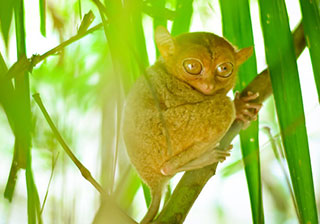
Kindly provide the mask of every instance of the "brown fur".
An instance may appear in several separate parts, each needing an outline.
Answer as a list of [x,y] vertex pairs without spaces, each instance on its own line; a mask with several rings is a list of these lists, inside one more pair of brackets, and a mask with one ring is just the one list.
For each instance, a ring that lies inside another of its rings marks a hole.
[[[198,158],[210,149],[214,148],[226,132],[235,118],[235,110],[233,102],[225,95],[234,86],[238,66],[249,57],[238,52],[226,41],[222,38],[210,33],[189,33],[173,38],[162,28],[156,32],[156,40],[162,56],[155,64],[147,69],[146,73],[147,77],[141,76],[134,85],[127,99],[124,122],[124,137],[128,154],[132,163],[145,183],[149,186],[153,197],[152,209],[142,223],[147,223],[152,220],[156,213],[164,186],[176,171],[169,168],[178,164],[183,165]],[[203,66],[203,72],[197,76],[192,76],[185,71],[182,61],[186,58],[196,58],[200,60]],[[231,62],[234,66],[231,76],[227,78],[216,77],[215,70],[217,65],[224,62]],[[214,87],[209,92],[204,88],[209,82]],[[219,161],[214,159],[211,163]]]

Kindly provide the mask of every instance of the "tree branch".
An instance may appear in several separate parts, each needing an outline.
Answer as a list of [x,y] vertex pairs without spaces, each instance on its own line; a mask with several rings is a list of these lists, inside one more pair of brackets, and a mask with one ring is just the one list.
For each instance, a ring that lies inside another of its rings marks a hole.
[[[196,170],[186,172],[181,179],[174,191],[168,202],[164,207],[157,218],[154,223],[160,223],[173,224],[182,223],[185,219],[194,202],[209,179],[215,174],[218,163],[216,163],[209,166]],[[246,95],[248,91],[259,93],[259,97],[254,101],[257,103],[261,103],[267,99],[272,93],[272,88],[268,69],[264,69],[242,92],[241,95]],[[219,148],[223,150],[228,147],[235,136],[238,135],[244,124],[237,120],[236,119],[226,134],[220,142]],[[294,44],[296,55],[296,57],[299,57],[306,45],[302,23],[300,23],[293,33]]]
[[61,51],[67,46],[80,39],[89,34],[94,32],[102,27],[102,23],[100,23],[85,31],[81,28],[82,26],[80,25],[80,28],[78,33],[69,39],[63,42],[57,46],[48,51],[41,55],[34,55],[29,59],[25,57],[21,57],[15,64],[13,64],[4,76],[0,78],[0,87],[6,80],[10,80],[22,74],[27,71],[31,70],[39,63],[48,57],[57,53]]

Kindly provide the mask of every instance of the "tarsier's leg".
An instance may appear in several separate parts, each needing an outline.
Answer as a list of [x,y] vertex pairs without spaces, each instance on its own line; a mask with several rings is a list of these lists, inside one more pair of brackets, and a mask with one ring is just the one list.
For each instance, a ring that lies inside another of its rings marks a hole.
[[248,93],[247,91],[247,96],[240,96],[239,92],[236,92],[234,102],[236,110],[236,119],[241,120],[244,124],[244,129],[248,127],[250,123],[250,121],[255,120],[257,119],[257,115],[262,106],[262,104],[258,103],[250,102],[253,101],[259,97],[259,93],[253,93],[249,91]]
[[194,145],[178,154],[172,157],[162,165],[161,172],[164,175],[172,175],[176,174],[178,169],[192,160],[199,157],[200,156],[208,150],[207,145],[207,144],[199,142]]
[[[208,147],[204,147],[205,150],[203,153],[199,154],[199,150],[198,147],[203,147],[199,142],[198,145],[196,145],[171,158],[171,159],[164,163],[161,169],[161,173],[164,175],[173,175],[177,173],[178,172],[192,170],[201,168],[212,164],[216,162],[223,162],[226,158],[226,157],[230,155],[229,151],[232,147],[225,151],[214,149]],[[190,159],[190,154],[191,155],[196,159],[190,160]],[[196,152],[199,156],[195,157],[193,156]]]
[[232,145],[231,144],[227,150],[223,150],[213,149],[209,150],[205,153],[199,157],[194,160],[193,160],[188,163],[177,169],[177,172],[186,171],[203,168],[204,167],[213,164],[213,163],[222,162],[226,159],[227,156],[230,156],[230,150],[232,149]]

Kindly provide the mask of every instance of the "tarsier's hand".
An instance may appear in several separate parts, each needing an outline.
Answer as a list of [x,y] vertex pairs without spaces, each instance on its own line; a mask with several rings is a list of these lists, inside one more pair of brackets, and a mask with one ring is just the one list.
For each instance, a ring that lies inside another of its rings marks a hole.
[[254,93],[249,91],[248,93],[247,91],[247,96],[240,96],[240,92],[236,92],[234,102],[236,110],[236,119],[241,120],[244,124],[243,129],[246,129],[249,125],[252,120],[256,120],[257,119],[257,115],[263,104],[251,102],[259,97],[259,93]]

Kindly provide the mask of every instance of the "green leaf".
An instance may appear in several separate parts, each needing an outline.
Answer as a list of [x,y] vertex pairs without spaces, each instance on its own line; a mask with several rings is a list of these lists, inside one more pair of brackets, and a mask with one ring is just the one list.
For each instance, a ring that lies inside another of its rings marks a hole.
[[315,83],[317,88],[318,96],[319,100],[320,98],[320,62],[319,64],[320,58],[320,24],[319,1],[301,0],[300,1],[301,9],[302,11],[303,23],[305,34],[307,45],[309,49],[313,68]]
[[129,173],[125,175],[120,181],[118,185],[114,194],[116,200],[122,209],[127,210],[129,209],[136,194],[141,185],[141,181],[135,170],[131,167],[130,168]]
[[[135,80],[149,64],[145,41],[144,33],[142,23],[142,17],[141,12],[142,8],[141,1],[137,0],[128,0],[123,5],[119,2],[115,1],[106,1],[106,7],[108,10],[108,18],[110,22],[105,29],[105,34],[108,40],[108,44],[110,49],[112,60],[117,82],[118,82],[119,86],[124,88],[125,94],[127,92]],[[121,105],[123,99],[119,97],[117,100],[118,105],[117,109],[118,113],[117,120],[121,121],[121,112],[122,110]],[[120,122],[118,122],[117,131],[120,127]],[[136,189],[132,192],[136,194]],[[121,88],[119,88],[120,92]]]
[[[15,78],[15,91],[14,96],[16,96],[15,101],[15,111],[17,111],[15,123],[15,138],[16,136],[14,156],[5,193],[5,196],[11,200],[17,177],[17,173],[20,168],[26,168],[26,178],[28,201],[28,223],[37,223],[42,223],[40,212],[40,202],[36,187],[33,178],[31,160],[31,113],[30,102],[29,81],[28,72]],[[18,59],[26,57],[26,45],[24,17],[24,0],[19,0],[15,2],[14,8],[16,31],[17,51]]]
[[287,13],[285,4],[283,0],[275,0],[265,1],[259,0],[262,27],[266,52],[266,57],[269,70],[281,133],[294,191],[298,207],[300,219],[300,223],[318,223],[317,212],[312,175],[307,135],[305,124],[305,119],[298,73],[293,44],[293,39],[290,31]]
[[[132,27],[131,34],[131,35],[133,42],[131,43],[135,49],[136,62],[139,66],[138,67],[140,71],[139,73],[143,73],[145,69],[149,66],[149,61],[146,46],[145,38],[142,23],[142,8],[141,1],[137,0],[130,0],[125,6],[127,11],[130,12],[129,14],[131,18],[132,23],[130,27]],[[149,206],[151,201],[151,196],[150,191],[147,186],[146,184],[142,183],[143,190],[147,206]]]
[[[14,88],[12,84],[9,80],[3,79],[6,81],[0,82],[0,103],[2,106],[5,112],[9,122],[12,131],[14,131],[14,120],[13,115],[15,110],[11,99],[14,94]],[[0,79],[2,79],[4,77],[8,70],[5,62],[3,58],[1,52],[0,54]]]
[[82,20],[82,11],[81,0],[78,0],[78,7],[80,20]]
[[146,184],[142,182],[142,186],[143,190],[146,203],[147,207],[149,207],[151,202],[151,194],[150,190]]
[[154,19],[169,20],[173,21],[175,18],[175,12],[165,7],[165,3],[169,3],[165,0],[157,0],[153,1],[144,1],[142,4],[143,12],[148,15]]
[[39,4],[40,16],[40,29],[41,33],[45,38],[46,34],[46,0],[39,0]]
[[[16,128],[15,127],[17,123],[18,120],[17,111],[15,107],[14,89],[13,85],[11,81],[7,79],[3,79],[5,76],[8,70],[4,60],[0,52],[0,79],[3,80],[0,84],[0,103],[3,108],[6,115],[11,128],[15,135],[15,150],[18,150],[18,145]],[[17,175],[19,169],[18,165],[21,165],[16,162],[17,158],[18,157],[14,157],[12,163],[7,184],[4,194],[4,197],[11,201],[12,199],[16,183]]]
[[13,10],[14,4],[14,0],[9,0],[7,1],[0,1],[0,22],[2,33],[6,46],[7,47],[8,47],[8,43],[9,31],[12,19]]
[[142,24],[142,8],[141,1],[139,0],[131,0],[129,4],[125,6],[128,7],[131,12],[130,14],[131,16],[132,26],[131,24],[132,29],[131,31],[133,35],[131,36],[133,37],[135,41],[133,44],[136,48],[136,53],[137,51],[139,57],[138,64],[139,62],[143,64],[144,69],[149,66],[149,61],[147,51],[146,44],[143,27]]
[[30,162],[27,166],[26,171],[26,182],[27,186],[28,206],[28,223],[37,223],[41,224],[42,222],[40,204],[40,202],[36,186],[34,182],[32,171],[31,165]]
[[172,27],[171,34],[174,36],[189,31],[191,21],[193,10],[193,0],[177,0],[176,7],[176,16],[172,25]]
[[[240,136],[242,153],[250,198],[253,221],[253,223],[264,223],[264,218],[262,198],[262,194],[260,170],[258,127],[258,121],[256,121],[251,123],[250,127],[240,132]],[[241,0],[237,1],[227,0],[220,0],[221,12],[222,12],[223,34],[230,42],[239,48],[254,46],[253,38],[253,34],[251,22],[249,5],[248,0]],[[241,91],[254,79],[257,74],[257,67],[255,53],[251,58],[240,67],[238,74],[238,82],[234,90]]]
[[[118,83],[123,86],[124,91],[126,94],[136,78],[140,75],[140,71],[137,67],[136,57],[142,64],[143,58],[139,51],[135,51],[136,47],[133,43],[135,43],[137,35],[132,29],[131,16],[131,12],[129,7],[124,8],[121,2],[113,1],[106,1],[106,7],[108,10],[108,17],[109,21],[112,21],[105,30],[105,34],[108,40],[108,46],[109,46],[111,55],[116,78]],[[135,52],[135,55],[130,55]]]

